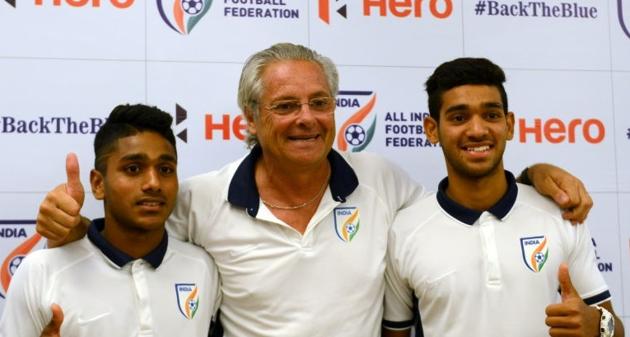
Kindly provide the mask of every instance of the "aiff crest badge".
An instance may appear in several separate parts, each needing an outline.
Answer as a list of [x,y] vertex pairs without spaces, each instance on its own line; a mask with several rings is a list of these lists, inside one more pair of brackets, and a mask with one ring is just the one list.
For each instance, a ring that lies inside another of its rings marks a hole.
[[176,294],[179,309],[183,316],[189,320],[193,318],[199,307],[199,292],[196,284],[192,284],[175,284]]
[[546,236],[535,236],[533,237],[520,238],[520,241],[523,260],[527,268],[535,272],[541,271],[546,262],[549,254],[547,242],[548,243]]
[[336,233],[339,238],[340,239],[345,242],[350,242],[356,235],[360,227],[360,222],[359,209],[356,207],[340,207],[334,209],[334,224]]
[[156,0],[159,12],[163,21],[173,30],[183,35],[188,35],[192,30],[208,11],[212,4],[212,0]]
[[0,283],[1,287],[0,292],[0,297],[5,298],[12,278],[24,258],[32,251],[39,248],[38,244],[41,242],[41,236],[37,233],[35,233],[22,242],[7,254],[0,267]]
[[[352,146],[351,152],[359,152],[366,148],[373,138],[376,126],[376,118],[373,118],[368,127],[364,122],[367,117],[373,110],[376,100],[376,95],[371,91],[339,91],[336,104],[338,109],[352,108],[350,109],[358,108],[342,125],[339,129],[337,136],[337,148],[341,151],[347,151],[349,146]],[[366,103],[361,105],[358,99],[365,96],[369,97]]]

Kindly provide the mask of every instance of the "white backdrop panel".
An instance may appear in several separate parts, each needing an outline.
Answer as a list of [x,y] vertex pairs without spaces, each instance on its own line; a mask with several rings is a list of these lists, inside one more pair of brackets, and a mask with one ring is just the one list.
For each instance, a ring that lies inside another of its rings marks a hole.
[[64,1],[56,7],[53,0],[42,0],[40,5],[36,5],[36,1],[17,1],[17,7],[12,9],[3,1],[0,5],[0,55],[15,57],[33,57],[111,59],[143,59],[145,54],[144,50],[145,40],[145,1],[137,1],[127,8],[116,8],[107,1],[102,1],[101,7],[94,7],[89,4],[81,7],[71,6]]
[[594,193],[592,196],[596,205],[587,221],[594,243],[598,266],[604,277],[609,287],[614,300],[615,308],[616,312],[620,315],[624,315],[622,269],[621,248],[622,248],[620,240],[621,235],[609,235],[612,233],[620,233],[618,214],[617,210],[618,206],[617,193]]
[[[367,15],[361,1],[347,1],[339,3],[329,0],[329,11],[330,19],[328,24],[321,19],[318,1],[311,1],[310,43],[313,48],[330,57],[339,65],[420,66],[433,66],[461,54],[462,44],[461,10],[459,2],[455,0],[449,13],[445,7],[438,6],[435,12],[449,14],[444,18],[438,18],[431,10],[429,1],[407,1],[408,5],[396,7],[399,13],[409,13],[405,16],[395,16],[389,5],[377,6],[368,6]],[[347,19],[338,14],[337,10],[343,5],[347,6]],[[384,8],[384,16],[381,15],[381,8]],[[381,1],[383,5],[389,1]],[[420,16],[416,16],[419,10]]]
[[624,282],[621,284],[625,294],[624,304],[626,320],[626,335],[630,329],[630,319],[630,296],[630,276],[630,206],[630,193],[621,193],[619,196],[619,208],[620,218],[619,220],[621,235],[619,235],[621,260],[622,264],[622,274]]
[[236,133],[234,128],[245,124],[237,105],[235,94],[242,64],[165,63],[161,62],[149,62],[148,67],[149,74],[148,101],[175,115],[176,104],[186,111],[187,118],[174,128],[176,135],[186,129],[188,142],[184,143],[178,138],[178,150],[180,158],[179,173],[180,177],[187,177],[205,172],[212,169],[217,169],[247,153],[245,143],[238,138],[246,133],[240,127]]
[[[515,138],[511,142],[506,153],[506,162],[522,167],[534,162],[547,161],[558,165],[567,169],[581,178],[591,191],[609,192],[617,190],[614,144],[614,134],[610,74],[605,72],[531,71],[507,69],[508,85],[509,109],[516,113],[516,129]],[[536,120],[539,120],[539,140],[534,133],[525,131],[536,126]],[[597,170],[584,163],[597,163]]]
[[[464,24],[466,55],[483,55],[492,56],[495,62],[507,68],[548,69],[610,69],[609,40],[609,15],[607,2],[594,0],[586,0],[572,3],[597,13],[595,18],[553,17],[554,8],[560,8],[559,15],[563,15],[563,4],[571,4],[561,1],[530,2],[515,0],[504,0],[500,1],[464,1]],[[509,10],[510,15],[501,15],[503,6],[511,8],[516,5],[517,10]],[[543,17],[543,5],[549,8],[550,17]],[[485,3],[483,12],[478,10],[480,3]],[[570,11],[576,12],[572,8],[565,14],[570,16]],[[495,11],[490,10],[494,4]]]
[[616,159],[618,167],[618,178],[619,190],[626,193],[630,192],[630,94],[630,73],[616,73],[612,75],[613,79],[614,102],[615,116],[615,130],[617,153]]
[[[64,160],[66,152],[71,151],[79,152],[82,167],[92,167],[91,162],[86,159],[92,156],[93,133],[115,105],[121,102],[130,102],[144,101],[145,91],[145,71],[143,63],[133,62],[108,62],[49,60],[20,60],[0,59],[0,92],[13,94],[3,95],[0,122],[0,145],[4,155],[11,159],[11,165],[0,165],[0,190],[5,191],[44,191],[52,187],[51,176],[64,171]],[[86,178],[88,173],[84,170],[83,174]]]
[[630,71],[630,2],[621,0],[611,1],[611,16],[610,20],[612,60],[612,69]]
[[[307,44],[308,18],[308,2],[297,0],[284,0],[280,6],[251,3],[243,4],[237,1],[213,1],[209,10],[190,31],[181,32],[170,28],[169,24],[178,28],[173,18],[172,7],[173,0],[163,0],[166,21],[160,13],[156,1],[147,1],[147,58],[155,60],[160,60],[230,62],[244,62],[245,58],[254,52],[265,48],[279,41],[288,41],[296,43]],[[254,13],[291,13],[290,17],[269,17],[233,16]],[[193,17],[184,15],[183,23],[187,23]]]

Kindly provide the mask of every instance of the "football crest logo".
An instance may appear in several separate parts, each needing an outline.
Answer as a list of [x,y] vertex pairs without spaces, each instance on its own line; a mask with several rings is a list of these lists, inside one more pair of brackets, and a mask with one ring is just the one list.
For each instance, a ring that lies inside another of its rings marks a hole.
[[198,289],[195,284],[176,284],[175,287],[176,291],[176,295],[179,309],[183,316],[188,319],[193,319],[197,310],[199,306],[199,293]]
[[350,242],[355,237],[358,232],[360,226],[360,222],[359,209],[356,207],[343,207],[339,208],[334,208],[334,222],[335,230],[337,235],[342,241],[346,242]]
[[28,253],[36,249],[42,237],[39,234],[35,233],[11,251],[5,258],[1,265],[0,274],[0,297],[5,297],[9,287],[12,278],[21,263]]
[[163,21],[173,30],[183,35],[188,35],[196,25],[205,15],[211,7],[212,0],[157,0],[157,4],[160,15]]
[[535,272],[541,271],[545,264],[548,258],[549,251],[548,250],[548,242],[546,236],[536,236],[534,237],[528,237],[520,239],[523,260],[527,268]]

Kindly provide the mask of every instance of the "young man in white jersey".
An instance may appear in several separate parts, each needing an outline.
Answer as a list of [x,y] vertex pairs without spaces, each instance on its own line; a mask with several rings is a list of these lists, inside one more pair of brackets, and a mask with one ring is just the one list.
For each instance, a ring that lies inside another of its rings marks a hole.
[[[63,247],[37,251],[27,256],[12,279],[0,327],[0,336],[90,336],[208,336],[211,318],[218,306],[219,282],[216,267],[207,254],[198,247],[169,238],[165,230],[165,222],[174,206],[178,189],[176,144],[171,127],[172,117],[159,109],[142,105],[120,105],[114,109],[94,139],[95,164],[90,176],[91,186],[95,197],[104,202],[104,218],[92,220],[85,238]],[[75,186],[79,178],[75,159],[68,159],[68,186]]]
[[[408,336],[415,303],[419,310],[423,332],[425,337],[444,336],[581,336],[624,337],[623,325],[613,311],[607,286],[597,268],[590,235],[586,225],[573,226],[562,218],[560,209],[528,186],[517,184],[512,174],[504,169],[502,158],[507,141],[513,138],[514,114],[508,110],[507,96],[503,87],[505,76],[501,69],[487,59],[461,58],[440,65],[426,82],[431,117],[423,123],[431,143],[441,143],[449,176],[440,183],[437,195],[425,199],[398,213],[389,234],[387,281],[384,320],[384,337]],[[558,289],[562,296],[558,304]]]

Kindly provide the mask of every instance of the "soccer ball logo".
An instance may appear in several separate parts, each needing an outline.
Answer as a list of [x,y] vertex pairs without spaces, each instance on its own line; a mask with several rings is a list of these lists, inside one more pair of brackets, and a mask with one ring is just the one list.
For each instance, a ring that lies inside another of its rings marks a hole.
[[544,262],[545,260],[545,254],[543,252],[539,252],[535,254],[535,259],[538,264],[540,264]]
[[17,255],[10,261],[9,266],[9,271],[12,276],[14,275],[17,270],[17,269],[22,262],[25,257],[26,256],[21,255]]
[[352,124],[346,128],[345,134],[345,138],[348,143],[354,146],[357,146],[363,144],[366,138],[366,134],[365,131],[362,126],[361,126],[357,124]]
[[357,230],[356,225],[355,225],[351,223],[350,223],[346,225],[346,229],[347,233],[351,235],[352,234]]
[[181,0],[182,8],[186,13],[193,16],[199,14],[202,10],[204,6],[204,4],[203,0]]

